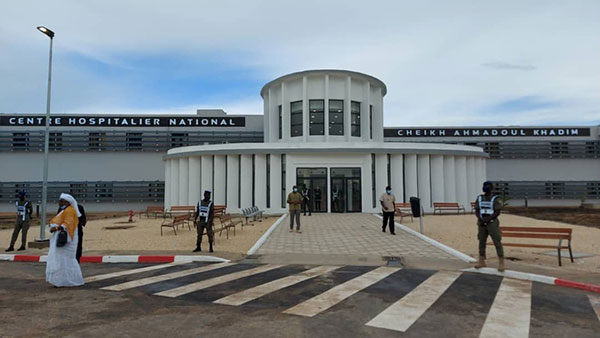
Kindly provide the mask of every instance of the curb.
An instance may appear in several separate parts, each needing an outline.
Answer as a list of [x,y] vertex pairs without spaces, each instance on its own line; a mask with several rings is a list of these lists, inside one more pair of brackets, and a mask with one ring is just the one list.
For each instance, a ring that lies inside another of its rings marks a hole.
[[259,239],[253,246],[253,247],[248,250],[247,255],[252,255],[263,245],[266,240],[271,234],[278,226],[287,216],[287,214],[283,214],[278,220],[273,223],[270,227]]
[[[448,246],[441,243],[433,239],[422,234],[407,227],[406,226],[396,222],[394,222],[395,226],[408,233],[415,236],[424,241],[444,251],[449,254],[458,258],[468,263],[472,263],[477,261],[476,259]],[[376,214],[372,215],[380,219],[383,219],[383,217]]]
[[[219,263],[224,262],[229,262],[229,260],[218,257],[208,256],[182,255],[107,255],[105,256],[98,255],[94,256],[81,256],[81,263],[163,263],[180,262],[184,263],[195,262],[215,262]],[[47,258],[47,255],[18,255],[0,254],[0,261],[29,262],[46,262]]]
[[535,281],[536,282],[553,285],[578,289],[590,292],[599,293],[600,295],[600,285],[596,285],[587,283],[582,283],[553,277],[530,273],[508,270],[503,271],[505,272],[500,272],[496,269],[490,268],[481,268],[479,269],[471,268],[460,270],[466,272],[468,272],[500,276],[523,280]]

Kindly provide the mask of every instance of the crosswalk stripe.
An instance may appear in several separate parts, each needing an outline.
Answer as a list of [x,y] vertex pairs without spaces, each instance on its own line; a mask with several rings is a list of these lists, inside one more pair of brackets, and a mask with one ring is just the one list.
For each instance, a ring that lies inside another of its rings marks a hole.
[[314,278],[332,271],[339,268],[338,266],[321,266],[305,271],[300,273],[275,280],[225,297],[217,300],[214,303],[227,305],[238,306],[264,296],[268,294],[279,290],[299,283],[306,280]]
[[497,292],[493,303],[484,323],[479,338],[496,337],[528,337],[530,325],[531,305],[531,296],[532,282],[512,279],[508,278],[504,278]]
[[358,292],[372,285],[394,273],[402,268],[379,267],[333,288],[304,302],[297,305],[283,312],[285,313],[311,317],[330,308]]
[[419,285],[414,289],[399,300],[390,306],[365,325],[375,327],[405,332],[453,283],[461,274],[457,272],[437,272]]
[[266,264],[258,267],[229,274],[189,284],[176,288],[155,293],[155,295],[174,298],[179,296],[197,291],[221,284],[242,278],[265,272],[282,267],[282,265],[278,265]]
[[166,264],[154,265],[142,268],[121,271],[93,276],[85,278],[85,283],[95,282],[112,278],[134,274],[150,271],[157,270],[179,265],[186,264],[186,262],[173,262]]
[[101,288],[102,290],[120,291],[133,288],[164,281],[178,278],[183,277],[190,275],[214,270],[222,268],[236,264],[234,263],[229,263],[225,263],[209,264],[209,265],[177,272],[140,279],[113,285]]
[[590,303],[594,310],[599,320],[600,320],[600,297],[591,295],[588,295],[588,296]]

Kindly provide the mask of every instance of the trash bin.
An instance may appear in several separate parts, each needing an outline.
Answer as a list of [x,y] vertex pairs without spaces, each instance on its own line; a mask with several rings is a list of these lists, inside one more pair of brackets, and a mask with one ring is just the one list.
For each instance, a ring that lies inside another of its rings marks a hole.
[[421,210],[420,199],[417,197],[410,197],[410,201],[411,209],[413,217],[421,217]]

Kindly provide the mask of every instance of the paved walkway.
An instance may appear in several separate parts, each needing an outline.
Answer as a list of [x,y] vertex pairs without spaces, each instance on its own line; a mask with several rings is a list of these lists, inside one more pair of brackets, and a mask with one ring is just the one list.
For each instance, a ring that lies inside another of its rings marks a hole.
[[381,230],[381,220],[370,214],[314,214],[310,216],[301,216],[301,227],[302,233],[289,232],[289,217],[285,219],[258,250],[257,254],[273,254],[282,253],[305,254],[342,254],[392,256],[397,256],[414,258],[443,259],[459,260],[457,258],[430,244],[401,230],[396,229],[396,236],[392,236],[388,231],[384,234]]

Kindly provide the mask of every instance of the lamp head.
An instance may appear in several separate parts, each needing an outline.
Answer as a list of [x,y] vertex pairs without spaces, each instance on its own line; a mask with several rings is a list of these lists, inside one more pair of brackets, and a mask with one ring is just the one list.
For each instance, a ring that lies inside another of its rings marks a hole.
[[52,39],[54,37],[55,33],[51,30],[44,26],[38,26],[37,28],[38,30]]

